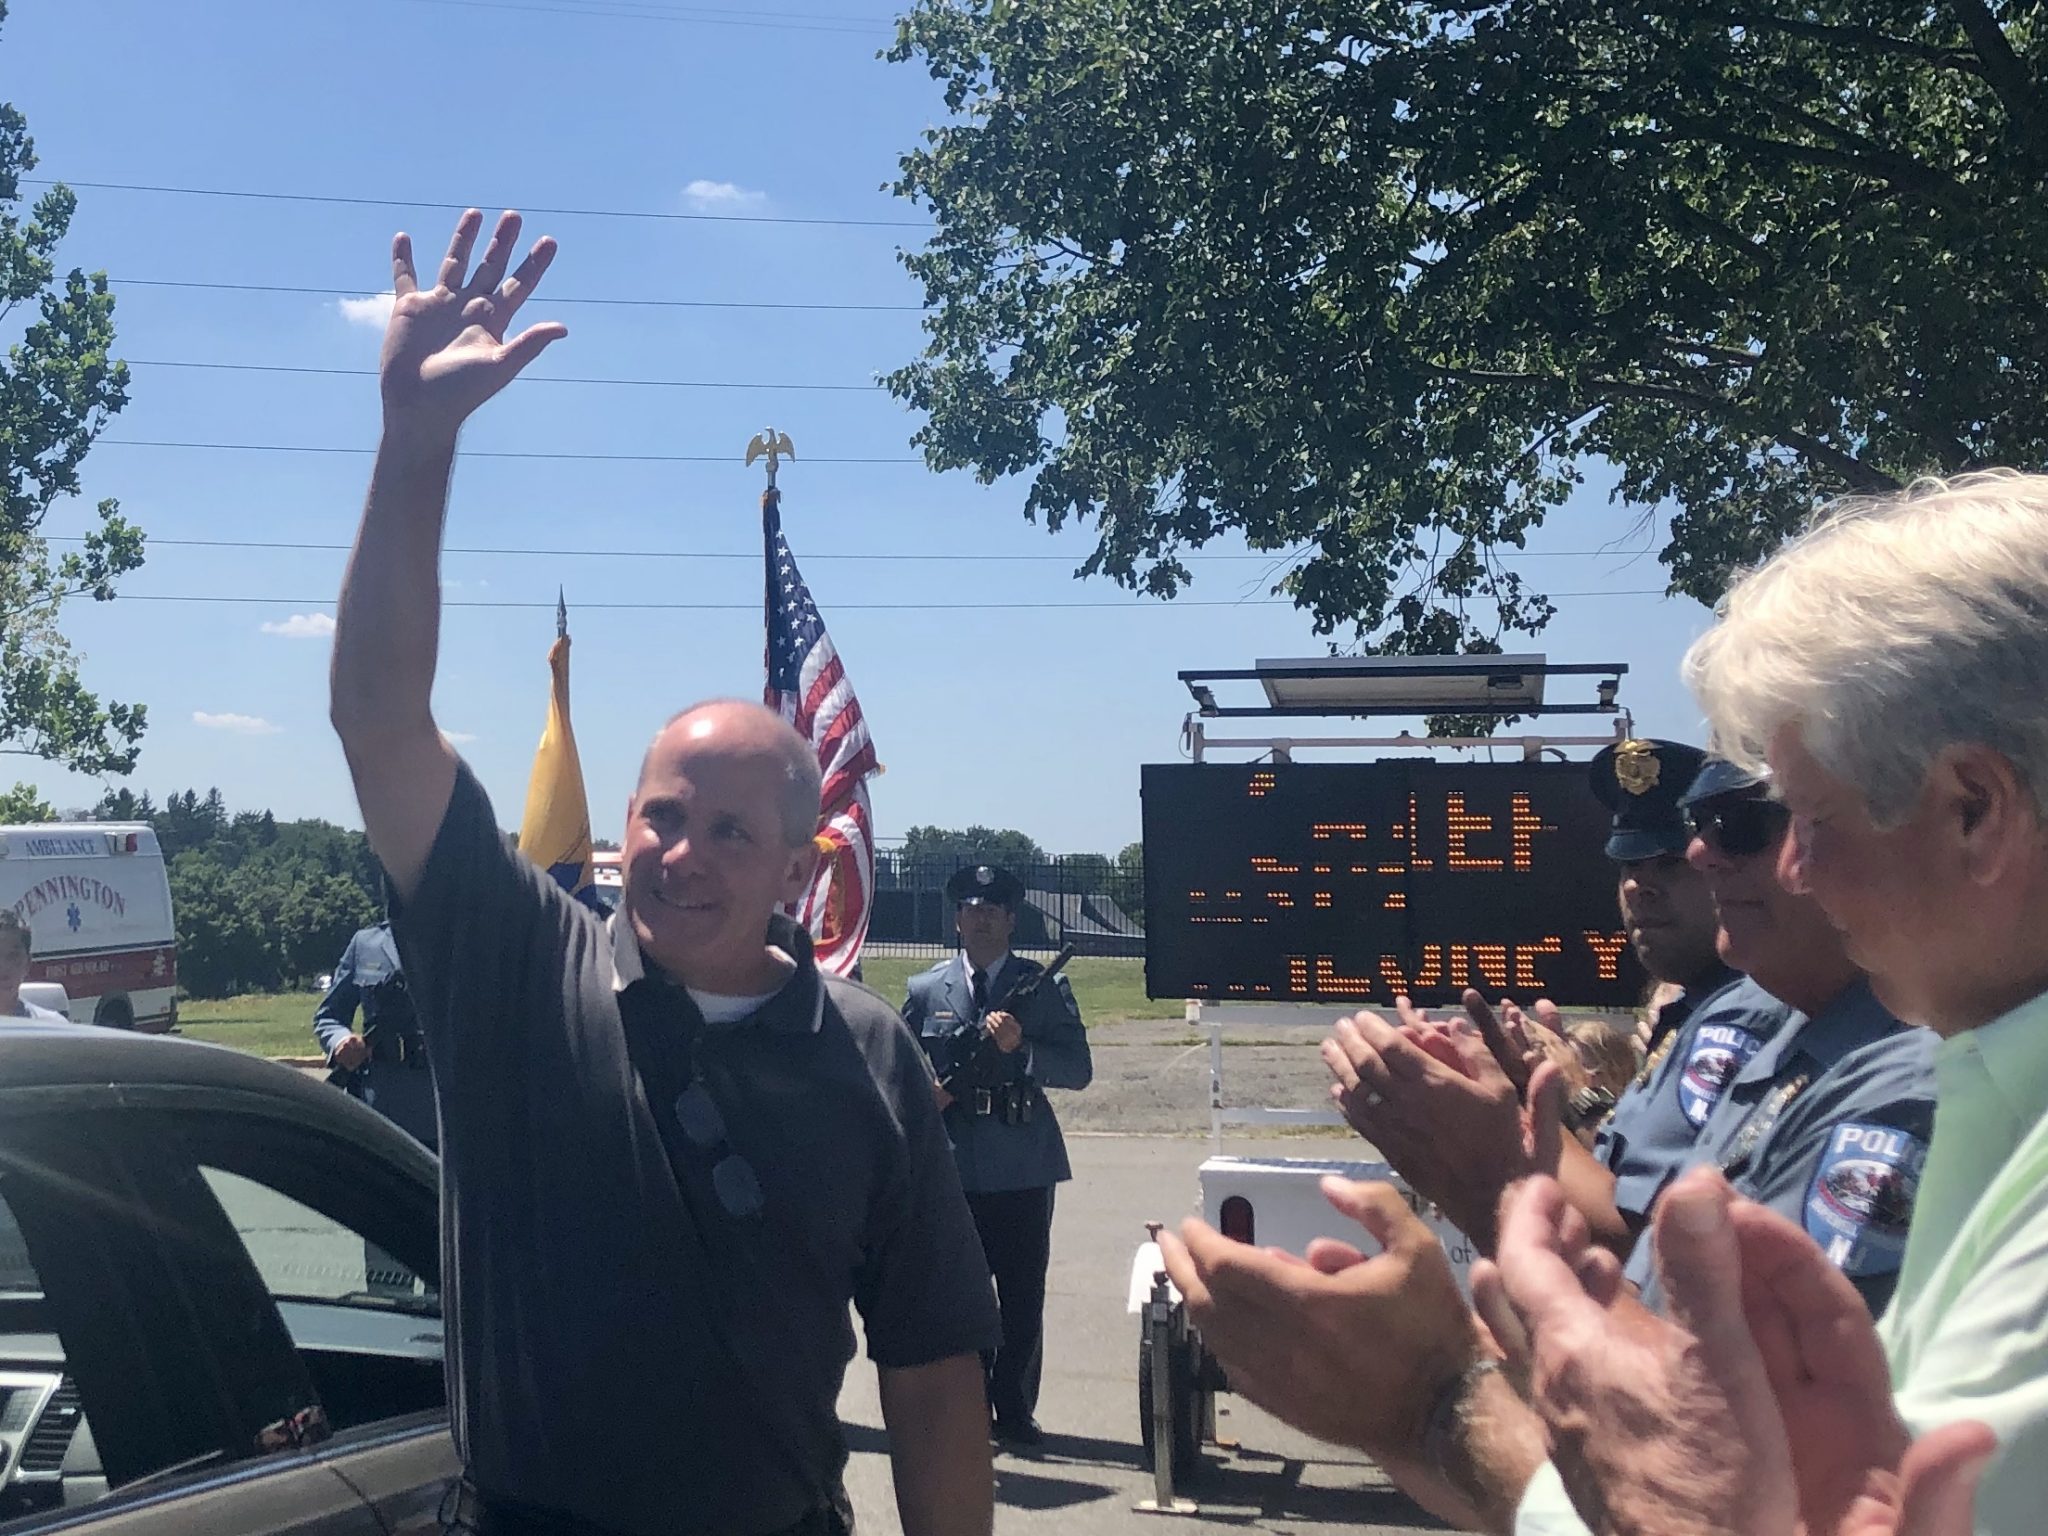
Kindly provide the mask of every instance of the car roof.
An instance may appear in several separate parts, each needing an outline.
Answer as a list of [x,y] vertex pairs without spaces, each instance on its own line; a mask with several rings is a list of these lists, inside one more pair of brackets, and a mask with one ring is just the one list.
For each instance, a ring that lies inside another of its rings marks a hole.
[[316,1076],[224,1046],[166,1036],[157,1036],[56,1021],[24,1020],[0,1023],[0,1100],[21,1089],[138,1087],[204,1090],[255,1095],[269,1100],[287,1115],[353,1141],[388,1162],[396,1162],[431,1179],[437,1166],[432,1154],[397,1127]]

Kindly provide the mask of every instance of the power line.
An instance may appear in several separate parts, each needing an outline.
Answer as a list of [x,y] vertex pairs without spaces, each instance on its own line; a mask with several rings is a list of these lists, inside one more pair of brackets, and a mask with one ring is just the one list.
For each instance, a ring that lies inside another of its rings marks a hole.
[[[704,381],[521,374],[512,382],[701,390],[770,390],[816,392],[874,392],[884,388],[880,383],[860,384],[793,382]],[[129,367],[375,378],[378,370],[369,369],[186,360],[123,359]]]
[[[378,198],[340,195],[192,187],[155,184],[91,181],[65,179],[60,183],[74,189],[358,207],[427,209],[460,212],[484,205],[428,199]],[[527,207],[521,210],[527,217],[565,217],[713,223],[740,223],[834,227],[930,229],[930,221],[917,221],[759,214],[719,214],[666,211],[543,207]],[[22,178],[18,185],[49,187],[61,182],[43,178]],[[504,202],[500,207],[518,206]]]
[[[817,21],[775,19],[778,13],[763,13],[762,19],[741,19],[733,15],[657,9],[649,7],[617,8],[570,8],[560,4],[540,4],[527,0],[411,0],[411,3],[425,3],[464,8],[556,14],[579,17],[602,17],[686,24],[750,27],[781,31],[825,33],[873,38],[875,27],[821,24]],[[611,6],[622,5],[626,0],[608,0]]]
[[[1169,609],[1277,605],[1278,599],[1192,600],[1153,604],[1127,600],[1056,602],[887,602],[883,603],[837,602],[826,605],[834,613],[845,611],[922,612],[1006,610],[1013,611],[1120,609],[1136,612]],[[135,601],[326,608],[335,605],[335,597],[289,598],[239,594],[120,594],[114,601]],[[733,603],[624,602],[580,602],[571,606],[574,611],[619,611],[760,612],[762,604],[758,601]],[[556,609],[556,599],[541,600],[443,600],[443,607],[493,609]]]
[[[464,555],[565,558],[715,560],[760,560],[761,551],[572,549],[519,546],[447,546],[443,553]],[[920,552],[827,552],[806,550],[803,556],[804,563],[824,561],[971,563],[1073,563],[1076,556],[1063,554]],[[307,541],[147,538],[148,547],[254,549],[281,551],[345,552],[353,547],[348,543]],[[1187,553],[1180,558],[1200,562],[1270,562],[1287,557],[1278,551],[1241,553]],[[1557,551],[1517,551],[1517,558],[1596,558],[1627,554],[1645,554],[1649,551],[1561,550]],[[47,543],[83,543],[80,536],[51,536]],[[1646,595],[1654,589],[1641,589],[1615,595]],[[1589,596],[1585,593],[1559,593],[1554,596]],[[864,462],[815,460],[809,462]]]
[[[761,551],[675,550],[605,550],[512,546],[446,546],[444,554],[487,556],[653,560],[759,560]],[[826,552],[806,550],[802,558],[806,564],[822,561],[968,563],[1074,563],[1075,556],[1058,554],[921,552]],[[338,542],[147,538],[148,547],[242,549],[282,551],[347,552],[353,545]],[[1198,562],[1273,562],[1278,553],[1189,553],[1180,558]],[[1600,557],[1622,552],[1600,550],[1520,551],[1520,558]],[[79,536],[50,536],[47,543],[83,543]],[[1616,590],[1612,595],[1652,595],[1657,589]],[[1559,593],[1553,596],[1579,596],[1607,594]]]
[[[914,304],[878,304],[637,298],[599,298],[558,296],[550,291],[543,306],[588,306],[826,312],[922,313],[923,306]],[[251,284],[174,280],[157,280],[120,277],[108,280],[115,289],[143,287],[247,293],[269,293],[341,298],[381,297],[364,289],[270,284]]]
[[[1088,609],[1119,609],[1135,612],[1161,612],[1175,609],[1294,605],[1288,599],[1249,598],[1236,600],[1176,599],[1152,603],[1128,600],[1057,602],[834,602],[824,605],[834,612],[1062,611]],[[244,594],[120,594],[114,601],[207,604],[260,605],[323,609],[334,605],[335,597],[291,598]],[[619,611],[760,612],[761,603],[599,602],[573,604],[576,611]],[[442,607],[517,610],[555,610],[556,600],[443,600]],[[1549,594],[1554,597],[1668,596],[1662,588]]]
[[[546,451],[476,450],[462,449],[463,458],[597,462],[739,464],[739,456],[732,454],[652,454]],[[371,446],[260,444],[123,439],[100,439],[94,446],[105,447],[289,454],[369,456],[377,451]],[[800,461],[805,464],[838,465],[923,464],[923,460],[915,456],[879,457],[838,457],[810,455]]]

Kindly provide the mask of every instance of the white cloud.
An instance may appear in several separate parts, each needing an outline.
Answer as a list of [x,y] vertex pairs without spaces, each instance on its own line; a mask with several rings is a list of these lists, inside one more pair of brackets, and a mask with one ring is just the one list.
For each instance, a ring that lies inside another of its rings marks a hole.
[[210,713],[196,710],[192,716],[194,723],[204,728],[224,731],[236,734],[255,736],[278,734],[283,729],[259,717],[234,713]]
[[701,210],[738,211],[759,208],[767,203],[767,196],[764,192],[746,189],[732,182],[698,179],[690,182],[684,189],[684,196],[693,206]]
[[335,631],[335,619],[324,611],[293,615],[282,621],[265,621],[259,626],[262,633],[297,639],[330,637]]
[[454,731],[443,731],[443,735],[449,742],[459,745],[473,743],[479,738],[473,733]]
[[381,331],[388,325],[395,301],[395,293],[387,291],[376,295],[360,297],[345,297],[338,300],[336,307],[343,318],[352,324]]

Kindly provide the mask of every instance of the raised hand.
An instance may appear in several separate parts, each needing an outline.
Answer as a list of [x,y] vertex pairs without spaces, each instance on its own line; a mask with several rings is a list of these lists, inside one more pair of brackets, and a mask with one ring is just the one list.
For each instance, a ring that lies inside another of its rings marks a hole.
[[394,305],[383,348],[379,374],[387,429],[451,439],[469,415],[511,381],[550,344],[568,334],[558,322],[537,323],[506,340],[509,324],[545,274],[557,250],[551,236],[538,239],[512,276],[506,276],[523,222],[515,211],[502,214],[483,257],[472,274],[467,269],[482,222],[482,214],[473,208],[461,216],[432,287],[420,287],[408,234],[396,235],[392,249]]

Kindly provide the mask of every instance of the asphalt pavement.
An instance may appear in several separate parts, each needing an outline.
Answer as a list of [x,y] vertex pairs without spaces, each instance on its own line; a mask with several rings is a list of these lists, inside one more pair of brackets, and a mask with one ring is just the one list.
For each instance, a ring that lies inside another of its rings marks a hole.
[[[1205,1447],[1203,1470],[1187,1493],[1199,1506],[1194,1515],[1149,1515],[1134,1508],[1152,1494],[1152,1479],[1141,1463],[1136,1378],[1139,1321],[1125,1311],[1131,1263],[1148,1219],[1176,1220],[1199,1209],[1197,1171],[1208,1142],[1183,1138],[1081,1134],[1069,1137],[1075,1179],[1058,1190],[1047,1306],[1044,1380],[1038,1418],[1048,1440],[1038,1452],[997,1454],[997,1532],[1002,1536],[1057,1532],[1080,1536],[1162,1536],[1219,1530],[1395,1533],[1446,1529],[1392,1488],[1364,1456],[1309,1440],[1233,1396],[1219,1399],[1219,1436],[1240,1443],[1234,1452]],[[854,1453],[847,1481],[863,1536],[899,1536],[873,1369],[862,1359],[850,1370],[840,1409]],[[1226,1143],[1226,1151],[1274,1154],[1275,1142]]]

